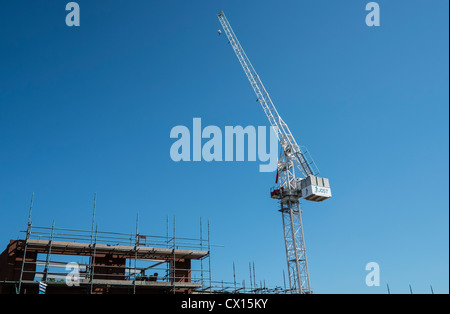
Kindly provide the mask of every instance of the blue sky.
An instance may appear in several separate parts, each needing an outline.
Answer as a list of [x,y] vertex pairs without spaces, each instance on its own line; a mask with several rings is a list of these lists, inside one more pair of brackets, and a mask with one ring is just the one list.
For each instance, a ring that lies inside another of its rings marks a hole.
[[[134,232],[137,211],[142,233],[165,235],[167,216],[176,218],[177,235],[199,237],[199,219],[210,220],[212,242],[225,246],[212,250],[213,279],[232,281],[232,265],[235,261],[237,281],[248,280],[248,262],[255,262],[257,279],[273,286],[283,284],[282,272],[286,264],[280,212],[268,193],[275,180],[275,173],[260,173],[258,162],[173,162],[170,157],[170,130],[177,125],[192,127],[192,118],[201,116],[204,126],[268,125],[247,80],[224,36],[218,36],[219,23],[216,14],[223,9],[280,113],[299,143],[308,147],[323,176],[330,178],[334,198],[323,203],[302,202],[303,218],[312,289],[317,293],[385,293],[388,283],[392,293],[409,293],[409,283],[416,293],[429,293],[431,284],[436,293],[449,293],[449,182],[448,1],[378,1],[381,9],[381,27],[370,28],[365,25],[365,1],[234,1],[93,1],[79,0],[82,26],[69,28],[65,23],[67,0],[37,1],[7,0],[0,4],[0,240],[1,250],[25,228],[31,195],[34,191],[33,224],[60,227],[90,229],[93,197],[97,192],[97,221],[100,231]],[[381,287],[365,286],[366,263],[379,262],[381,273]]]

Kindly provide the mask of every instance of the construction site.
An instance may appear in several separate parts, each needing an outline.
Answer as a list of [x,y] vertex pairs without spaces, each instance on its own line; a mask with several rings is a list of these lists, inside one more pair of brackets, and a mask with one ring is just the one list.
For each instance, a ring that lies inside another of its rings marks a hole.
[[[39,293],[39,283],[46,282],[46,293],[107,294],[180,293],[204,292],[204,286],[210,286],[211,280],[208,261],[210,248],[209,239],[195,239],[151,236],[140,234],[125,234],[121,233],[42,227],[30,225],[26,228],[24,240],[11,240],[7,247],[0,256],[0,293],[9,294],[17,293],[34,294]],[[76,263],[64,261],[64,258],[85,257],[87,262]]]
[[[250,282],[237,284],[236,277],[232,282],[212,281],[210,260],[211,246],[208,223],[208,236],[204,238],[201,223],[199,239],[176,237],[174,223],[172,235],[160,236],[141,234],[136,223],[136,232],[132,234],[98,231],[92,220],[92,230],[84,230],[34,226],[31,221],[31,206],[26,230],[22,231],[21,239],[11,240],[0,256],[0,293],[5,294],[67,293],[88,294],[150,294],[245,293],[271,293],[312,294],[300,207],[300,199],[315,202],[321,202],[331,197],[329,179],[316,176],[319,172],[309,153],[298,145],[287,125],[280,116],[262,82],[244,51],[222,10],[217,16],[222,27],[218,32],[220,37],[223,31],[255,93],[259,104],[276,134],[281,150],[276,175],[276,186],[271,188],[267,196],[277,201],[277,210],[282,214],[284,240],[286,256],[287,278],[283,287],[267,287],[262,283],[257,283],[250,273]],[[74,257],[81,260],[73,262]]]
[[[322,295],[449,294],[449,1],[270,1],[198,1],[25,0],[0,2],[0,291],[5,305],[23,298],[31,301],[15,303],[41,309],[37,301],[70,294],[69,307],[78,295],[116,298],[99,304],[118,308],[119,296],[142,295],[145,308],[151,311],[161,304],[162,311],[252,309],[259,307],[275,311],[304,307],[302,302]],[[416,188],[424,176],[427,190]],[[84,310],[83,304],[76,303],[72,310]]]
[[4,251],[0,255],[0,294],[84,294],[256,294],[282,294],[290,293],[291,289],[278,287],[271,288],[256,283],[256,279],[246,285],[245,280],[238,283],[234,275],[234,281],[212,281],[210,255],[212,246],[219,246],[210,243],[209,221],[207,227],[207,236],[203,237],[202,223],[200,221],[200,238],[175,237],[175,221],[171,227],[173,234],[169,235],[169,224],[167,220],[167,236],[146,235],[137,232],[130,234],[114,232],[103,232],[96,229],[87,230],[32,226],[30,206],[30,216],[27,229],[22,231],[24,238],[19,240],[11,240]]

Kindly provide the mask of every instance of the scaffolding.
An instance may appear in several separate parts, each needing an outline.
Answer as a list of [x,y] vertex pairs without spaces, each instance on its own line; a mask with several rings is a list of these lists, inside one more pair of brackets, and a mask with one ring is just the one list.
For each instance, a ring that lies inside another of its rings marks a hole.
[[[208,235],[205,240],[202,234],[199,238],[175,237],[175,220],[173,227],[173,235],[160,236],[141,234],[136,226],[136,233],[103,232],[93,228],[89,231],[78,229],[56,228],[54,224],[50,227],[33,226],[29,218],[27,230],[20,233],[25,233],[25,240],[15,240],[15,250],[22,252],[20,272],[18,281],[3,281],[3,284],[14,283],[16,293],[25,293],[23,285],[31,286],[43,282],[51,286],[62,286],[73,285],[82,287],[82,291],[89,293],[101,293],[105,287],[127,289],[127,292],[135,294],[139,290],[146,288],[165,293],[190,293],[195,290],[207,293],[211,291],[213,286],[210,267],[210,256],[211,246],[219,246],[211,244],[208,221]],[[72,262],[61,260],[62,256],[73,258],[73,256],[88,258],[88,262]],[[195,261],[198,265],[190,265]]]
[[54,221],[51,227],[33,226],[31,220],[31,214],[33,202],[32,198],[29,213],[27,229],[20,232],[26,235],[20,240],[11,240],[6,250],[0,254],[0,293],[12,293],[21,294],[42,292],[38,288],[44,286],[48,293],[85,293],[89,294],[110,293],[126,293],[130,294],[151,293],[234,294],[280,294],[293,292],[286,285],[283,272],[284,287],[267,287],[265,281],[256,281],[255,264],[249,263],[250,281],[236,282],[235,266],[233,261],[233,281],[213,281],[211,269],[211,247],[222,247],[211,243],[210,236],[210,224],[208,220],[206,239],[204,236],[202,220],[200,219],[200,238],[176,237],[175,218],[173,219],[172,234],[169,234],[169,217],[166,221],[166,236],[160,236],[139,233],[139,216],[136,220],[136,232],[127,233],[99,231],[95,223],[95,196],[91,230],[56,228]]
[[[15,250],[22,252],[19,278],[15,281],[3,281],[3,285],[13,284],[17,293],[27,293],[26,286],[29,293],[36,290],[39,282],[44,283],[51,289],[60,289],[70,287],[78,293],[94,294],[99,293],[145,293],[144,289],[158,293],[228,294],[276,294],[291,293],[286,287],[267,287],[265,281],[256,282],[255,265],[249,264],[250,281],[237,282],[233,262],[233,281],[212,281],[210,255],[212,246],[221,246],[211,244],[208,223],[208,235],[205,240],[201,234],[199,239],[170,236],[158,236],[133,233],[103,232],[94,227],[91,231],[78,229],[56,228],[53,222],[52,227],[28,226],[27,231],[20,231],[26,234],[25,239],[15,241]],[[75,256],[79,258],[87,258],[88,262],[73,262]],[[196,261],[197,265],[191,265],[191,261]],[[61,257],[68,257],[65,261]]]

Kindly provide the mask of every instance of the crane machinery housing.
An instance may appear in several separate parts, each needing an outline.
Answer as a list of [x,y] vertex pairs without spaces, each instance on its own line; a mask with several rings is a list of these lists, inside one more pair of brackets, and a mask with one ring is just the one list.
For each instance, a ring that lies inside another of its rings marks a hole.
[[244,71],[271,126],[277,135],[281,148],[281,155],[278,161],[276,182],[277,186],[271,189],[271,198],[276,199],[279,203],[282,219],[290,289],[291,293],[312,294],[308,267],[300,206],[300,197],[310,201],[321,202],[331,197],[331,191],[328,178],[317,177],[318,170],[306,150],[301,150],[290,131],[287,125],[280,116],[262,82],[245,53],[223,11],[221,11],[217,16],[226,35]]

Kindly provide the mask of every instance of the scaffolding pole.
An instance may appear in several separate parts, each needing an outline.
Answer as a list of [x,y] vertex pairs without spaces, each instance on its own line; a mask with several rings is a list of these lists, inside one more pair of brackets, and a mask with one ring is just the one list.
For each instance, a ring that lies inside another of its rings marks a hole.
[[26,253],[28,241],[29,237],[30,239],[32,225],[31,218],[32,209],[33,205],[34,197],[34,191],[32,194],[29,212],[28,219],[27,229],[26,236],[24,251],[22,261],[20,276],[19,281],[18,289],[16,289],[16,294],[20,294],[23,276],[25,260],[26,258]]
[[[93,292],[93,284],[95,268],[96,247],[97,237],[97,226],[96,224],[95,231],[95,236],[93,246],[93,254],[91,259],[90,272],[90,294],[94,293]],[[91,249],[92,251],[92,247],[91,245]]]
[[46,258],[45,271],[45,275],[43,279],[43,280],[46,284],[48,280],[47,281],[48,273],[49,261],[51,253],[53,239],[54,227],[54,220],[52,223],[52,229],[49,242],[49,247]]
[[[200,217],[200,248],[201,252],[203,250],[203,246],[202,229],[202,220]],[[204,284],[203,279],[203,259],[204,258],[200,259],[201,273],[201,282],[202,288]]]
[[212,280],[211,267],[211,250],[210,233],[210,223],[208,218],[208,267],[209,285],[211,288],[212,284]]

